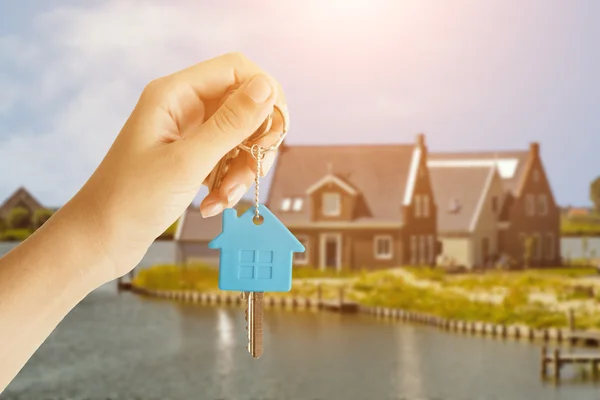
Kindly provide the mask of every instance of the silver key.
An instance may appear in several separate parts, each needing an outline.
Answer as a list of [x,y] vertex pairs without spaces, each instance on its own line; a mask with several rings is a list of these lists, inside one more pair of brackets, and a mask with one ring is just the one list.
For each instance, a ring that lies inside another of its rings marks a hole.
[[245,313],[245,319],[247,323],[246,329],[248,332],[248,344],[247,349],[253,358],[259,358],[263,352],[263,299],[264,293],[260,292],[243,292],[241,297],[246,299],[247,305]]

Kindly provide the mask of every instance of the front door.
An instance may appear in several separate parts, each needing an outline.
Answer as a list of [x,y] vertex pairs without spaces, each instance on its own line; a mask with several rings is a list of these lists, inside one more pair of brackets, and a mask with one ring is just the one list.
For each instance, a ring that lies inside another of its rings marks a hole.
[[340,237],[337,235],[327,235],[323,238],[322,245],[322,267],[325,269],[337,270],[339,267],[340,245]]

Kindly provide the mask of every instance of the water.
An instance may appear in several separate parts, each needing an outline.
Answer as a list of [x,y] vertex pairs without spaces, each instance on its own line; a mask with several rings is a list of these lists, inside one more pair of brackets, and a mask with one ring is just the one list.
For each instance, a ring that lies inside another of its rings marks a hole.
[[[598,399],[598,387],[591,383],[564,383],[558,388],[539,380],[539,348],[522,342],[490,340],[447,333],[431,328],[378,320],[369,316],[355,316],[299,311],[268,310],[265,315],[265,354],[258,360],[252,360],[246,351],[245,323],[242,308],[194,306],[140,298],[129,293],[118,294],[113,283],[99,288],[73,309],[41,347],[0,397],[0,400],[107,400],[269,399],[348,400],[352,399],[473,400]],[[171,242],[157,242],[141,263],[142,267],[159,262],[167,262],[173,248]],[[566,367],[564,375],[567,380],[575,374],[575,369]]]

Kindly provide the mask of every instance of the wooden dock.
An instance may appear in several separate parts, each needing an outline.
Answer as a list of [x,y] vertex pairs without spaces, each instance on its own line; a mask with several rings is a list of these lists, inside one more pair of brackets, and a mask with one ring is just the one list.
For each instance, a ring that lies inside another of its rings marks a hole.
[[540,363],[541,369],[541,375],[542,379],[546,379],[549,371],[549,366],[551,366],[552,376],[555,382],[560,382],[561,368],[565,365],[571,364],[582,365],[590,365],[593,379],[597,379],[599,375],[598,372],[598,367],[600,364],[600,353],[567,353],[561,352],[559,348],[555,348],[552,353],[548,353],[546,346],[542,346],[541,351]]
[[573,345],[594,346],[596,347],[600,346],[600,332],[580,331],[568,331],[565,335],[565,339]]
[[350,302],[346,301],[342,302],[335,300],[330,301],[321,301],[320,306],[324,310],[325,310],[343,313],[358,313],[360,309],[359,304],[354,302]]

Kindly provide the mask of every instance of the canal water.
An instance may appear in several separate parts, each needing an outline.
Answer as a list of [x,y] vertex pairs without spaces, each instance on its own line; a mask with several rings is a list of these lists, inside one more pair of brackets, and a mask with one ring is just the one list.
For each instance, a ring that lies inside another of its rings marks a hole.
[[[301,311],[267,310],[265,314],[265,353],[259,360],[253,360],[246,351],[245,323],[242,308],[190,305],[141,298],[129,293],[118,293],[113,282],[99,288],[74,308],[31,359],[0,397],[4,400],[108,400],[272,399],[393,400],[477,400],[600,399],[599,387],[591,383],[564,383],[558,387],[540,382],[539,374],[539,348],[528,343],[477,338],[442,332],[431,328],[379,320],[372,317]],[[575,375],[575,369],[565,370],[565,379]]]

